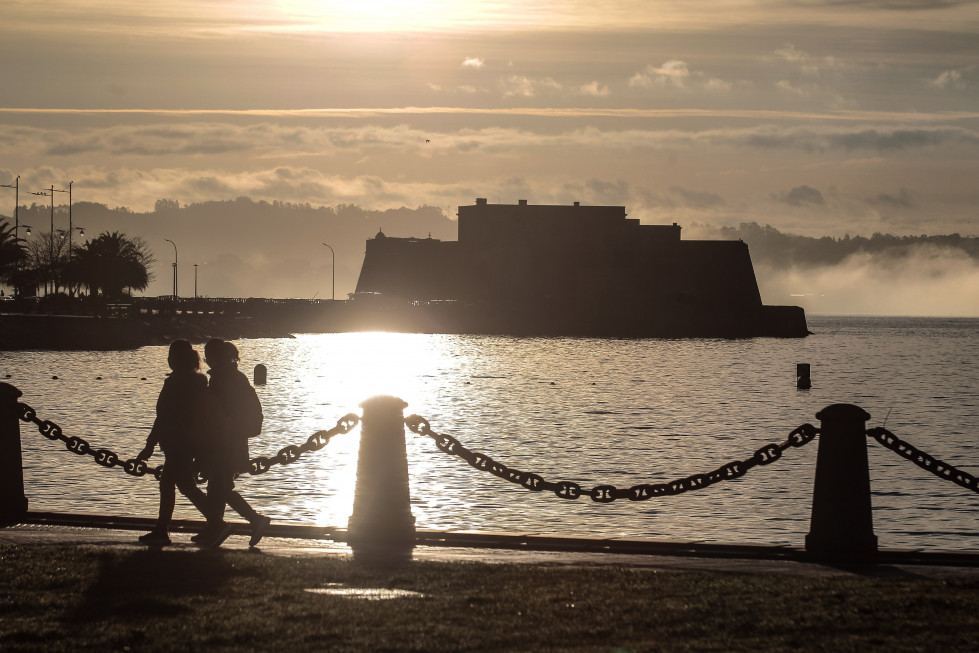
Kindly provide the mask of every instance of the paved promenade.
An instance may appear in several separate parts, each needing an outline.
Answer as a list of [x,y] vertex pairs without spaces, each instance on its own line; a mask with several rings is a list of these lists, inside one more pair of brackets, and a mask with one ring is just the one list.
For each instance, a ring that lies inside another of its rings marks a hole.
[[[451,532],[419,530],[413,560],[577,566],[630,566],[677,572],[694,571],[789,574],[807,576],[916,576],[928,578],[979,576],[979,552],[958,552],[882,549],[875,564],[829,564],[811,560],[804,550],[787,547],[687,542],[586,538],[520,533]],[[152,519],[51,513],[29,513],[22,522],[0,528],[0,543],[51,545],[57,544],[142,549],[136,537],[150,528]],[[248,524],[236,523],[232,536],[223,544],[222,549],[288,556],[307,555],[353,556],[345,541],[345,530],[273,523],[258,548],[248,549]],[[202,527],[202,522],[178,520],[173,523],[172,542],[166,549],[191,551],[200,549],[189,538]]]

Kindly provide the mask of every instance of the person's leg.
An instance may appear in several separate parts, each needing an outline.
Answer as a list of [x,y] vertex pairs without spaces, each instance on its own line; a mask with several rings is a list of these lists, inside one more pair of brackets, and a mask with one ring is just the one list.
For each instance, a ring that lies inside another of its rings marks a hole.
[[227,495],[227,505],[249,522],[253,522],[256,518],[260,516],[237,491],[233,490]]
[[173,479],[164,477],[160,482],[160,503],[157,523],[154,530],[165,533],[169,531],[169,525],[172,519],[175,506],[175,485]]
[[214,521],[213,516],[214,512],[212,505],[207,496],[197,485],[196,480],[193,475],[189,475],[179,480],[176,487],[209,522]]
[[146,544],[157,545],[170,544],[168,531],[175,504],[175,487],[171,475],[167,474],[167,469],[165,464],[163,475],[159,483],[160,502],[157,522],[151,531],[139,537],[139,541]]
[[219,465],[207,470],[208,481],[206,502],[209,507],[208,522],[207,527],[194,540],[206,547],[218,547],[230,534],[232,527],[224,518],[225,509],[230,495],[234,488],[234,474],[223,466]]
[[270,518],[257,512],[247,502],[238,492],[233,490],[228,497],[228,505],[251,524],[252,530],[251,536],[249,542],[249,546],[253,547],[257,545],[264,535],[265,531],[271,522]]

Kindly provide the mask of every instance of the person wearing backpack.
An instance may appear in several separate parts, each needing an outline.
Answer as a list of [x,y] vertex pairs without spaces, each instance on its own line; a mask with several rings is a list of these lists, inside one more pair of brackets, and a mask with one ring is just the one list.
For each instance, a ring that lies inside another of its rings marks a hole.
[[[235,489],[234,480],[236,475],[248,471],[250,464],[248,439],[261,433],[263,417],[261,404],[256,392],[245,375],[238,370],[239,353],[235,344],[218,339],[212,339],[205,345],[204,352],[210,378],[205,401],[204,429],[209,433],[209,446],[206,454],[205,471],[208,477],[208,496],[215,514],[223,515],[227,504],[250,523],[252,531],[248,546],[253,547],[259,543],[270,523],[270,518],[257,512]],[[196,540],[208,546],[219,546],[226,535],[203,531]]]
[[200,371],[200,356],[187,339],[177,339],[169,346],[168,363],[172,371],[165,381],[156,405],[157,415],[143,450],[135,457],[143,462],[151,457],[157,444],[165,453],[165,462],[159,484],[160,496],[159,515],[153,530],[138,538],[141,543],[157,546],[170,545],[169,528],[175,505],[175,490],[179,490],[208,520],[209,528],[216,533],[230,532],[231,526],[213,513],[211,502],[197,486],[195,478],[194,458],[198,455],[199,441],[194,427],[196,413],[208,385],[207,377]]

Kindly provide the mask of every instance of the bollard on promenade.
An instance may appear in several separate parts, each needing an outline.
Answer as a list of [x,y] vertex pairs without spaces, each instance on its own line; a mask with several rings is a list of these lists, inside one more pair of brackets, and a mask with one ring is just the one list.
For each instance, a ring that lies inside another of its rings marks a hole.
[[27,512],[28,503],[24,490],[18,400],[22,395],[21,391],[12,385],[0,382],[0,523],[15,523]]
[[877,539],[873,531],[866,430],[866,422],[871,416],[856,405],[834,404],[815,414],[821,423],[813,495],[810,531],[805,540],[807,551],[818,559],[829,561],[871,561],[877,554]]
[[415,521],[410,509],[410,497],[403,411],[407,404],[399,398],[390,396],[374,396],[360,404],[363,411],[357,473],[353,511],[348,523],[347,543],[351,546],[355,559],[371,562],[396,562],[410,559],[415,540]]

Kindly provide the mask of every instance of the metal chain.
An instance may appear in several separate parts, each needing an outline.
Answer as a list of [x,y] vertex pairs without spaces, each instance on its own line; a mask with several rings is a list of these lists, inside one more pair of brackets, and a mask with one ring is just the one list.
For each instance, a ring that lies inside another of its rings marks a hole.
[[326,431],[321,430],[313,434],[302,445],[291,445],[281,448],[276,455],[272,457],[259,456],[250,460],[248,473],[252,475],[257,475],[267,472],[275,464],[287,465],[295,462],[305,453],[322,449],[327,445],[332,437],[339,434],[346,434],[358,425],[360,420],[359,416],[353,413],[349,413],[338,420],[335,427]]
[[733,461],[705,474],[697,474],[660,484],[641,484],[626,488],[618,488],[612,485],[599,485],[585,491],[579,484],[570,481],[550,482],[536,474],[511,468],[494,460],[487,455],[469,450],[453,437],[432,431],[427,420],[417,415],[411,415],[405,419],[406,426],[415,434],[429,436],[434,440],[437,448],[445,453],[458,456],[474,467],[536,492],[547,490],[564,499],[576,499],[585,494],[595,502],[608,503],[618,499],[641,501],[655,497],[676,495],[692,490],[702,489],[724,480],[732,480],[742,476],[750,469],[758,465],[767,465],[779,459],[786,448],[801,447],[813,440],[819,431],[815,426],[807,423],[795,428],[782,444],[771,443],[757,450],[754,455],[744,461]]
[[[128,474],[138,477],[150,474],[158,480],[162,479],[163,465],[151,467],[143,460],[134,458],[122,461],[117,453],[107,449],[95,449],[84,439],[76,436],[68,437],[64,435],[60,426],[48,420],[40,420],[31,406],[18,402],[19,417],[22,421],[36,424],[40,433],[52,441],[60,440],[65,443],[67,449],[79,455],[91,455],[98,464],[105,467],[120,467]],[[350,413],[339,419],[335,427],[327,431],[318,431],[312,435],[301,445],[290,445],[280,449],[276,455],[271,457],[260,456],[250,460],[248,474],[255,475],[265,473],[275,464],[287,465],[295,462],[305,453],[319,450],[325,447],[333,436],[347,433],[358,425],[360,419],[356,414]],[[201,472],[197,472],[197,483],[207,482],[206,476]]]
[[924,469],[943,479],[948,480],[979,494],[979,481],[976,477],[930,455],[905,442],[883,427],[876,427],[867,430],[867,435],[885,447],[895,452]]

